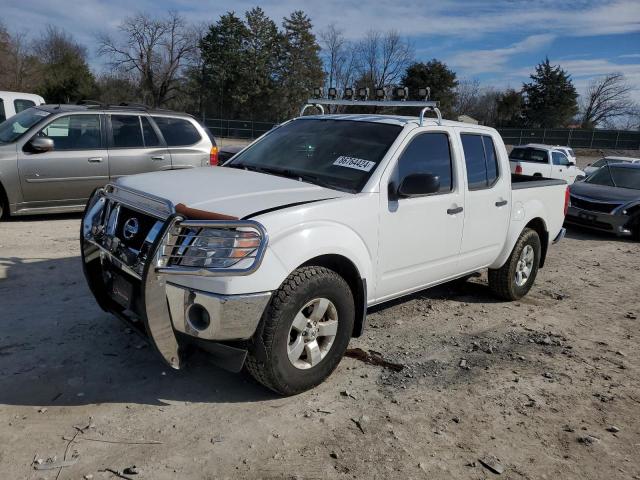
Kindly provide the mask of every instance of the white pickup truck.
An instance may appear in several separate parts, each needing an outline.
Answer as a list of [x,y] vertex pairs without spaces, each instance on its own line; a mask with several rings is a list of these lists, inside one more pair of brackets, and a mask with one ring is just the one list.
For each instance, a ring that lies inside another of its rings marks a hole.
[[572,184],[579,178],[583,178],[586,176],[585,172],[577,168],[575,158],[569,158],[566,153],[566,147],[557,147],[541,144],[528,144],[514,147],[509,155],[511,171],[513,174],[535,176],[565,180],[568,184]]
[[83,265],[87,281],[100,306],[145,331],[168,365],[181,369],[187,347],[194,345],[210,352],[219,365],[236,372],[244,367],[261,383],[282,395],[290,395],[312,388],[329,376],[341,360],[351,337],[359,337],[365,327],[367,307],[489,268],[489,289],[503,299],[515,300],[528,293],[552,243],[561,239],[568,196],[565,181],[520,176],[512,183],[507,152],[498,132],[486,127],[422,117],[434,107],[427,104],[419,118],[382,115],[304,115],[274,128],[220,167],[150,173],[123,178],[97,191],[88,203],[82,223],[81,240]]

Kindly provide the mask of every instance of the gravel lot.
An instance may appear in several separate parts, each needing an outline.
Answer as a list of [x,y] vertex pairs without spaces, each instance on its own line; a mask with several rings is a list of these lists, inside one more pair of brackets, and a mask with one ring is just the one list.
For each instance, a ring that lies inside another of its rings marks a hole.
[[[369,329],[363,338],[353,340],[351,346],[381,352],[386,359],[405,365],[400,373],[347,357],[328,381],[312,391],[292,398],[277,398],[245,376],[229,374],[209,365],[205,355],[195,355],[188,369],[178,372],[168,370],[144,340],[97,307],[83,281],[77,238],[81,215],[13,219],[0,225],[0,477],[10,479],[114,479],[116,472],[135,465],[139,475],[124,474],[132,479],[207,478],[379,478],[640,479],[640,298],[640,244],[572,229],[564,241],[553,247],[531,293],[519,303],[503,303],[490,297],[484,276],[435,288],[369,311]],[[61,470],[34,470],[33,459],[65,458],[76,463]],[[503,472],[492,473],[480,460]]]

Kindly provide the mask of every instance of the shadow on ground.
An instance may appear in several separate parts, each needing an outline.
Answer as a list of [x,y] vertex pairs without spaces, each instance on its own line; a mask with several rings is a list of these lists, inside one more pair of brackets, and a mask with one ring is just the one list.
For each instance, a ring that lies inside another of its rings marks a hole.
[[244,375],[228,373],[210,364],[205,354],[197,353],[191,357],[185,370],[175,371],[166,365],[148,342],[111,315],[100,310],[85,284],[79,257],[45,260],[0,257],[0,384],[0,404],[43,406],[72,406],[111,402],[161,405],[167,402],[195,402],[222,403],[263,401],[275,398],[273,394]]

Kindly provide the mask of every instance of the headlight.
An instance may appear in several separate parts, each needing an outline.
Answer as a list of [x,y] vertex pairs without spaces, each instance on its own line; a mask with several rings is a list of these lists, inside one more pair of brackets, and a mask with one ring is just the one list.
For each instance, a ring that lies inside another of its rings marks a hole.
[[206,268],[227,268],[236,264],[241,260],[252,255],[260,245],[260,236],[254,232],[237,231],[207,228],[203,228],[195,232],[191,231],[183,236],[182,246],[178,250],[178,255],[174,257],[178,260],[175,264],[182,266]]
[[226,221],[206,220],[186,220],[176,219],[168,229],[159,248],[156,259],[156,271],[160,273],[191,275],[247,275],[256,270],[261,262],[265,252],[267,243],[267,236],[263,226],[259,223],[251,220]]

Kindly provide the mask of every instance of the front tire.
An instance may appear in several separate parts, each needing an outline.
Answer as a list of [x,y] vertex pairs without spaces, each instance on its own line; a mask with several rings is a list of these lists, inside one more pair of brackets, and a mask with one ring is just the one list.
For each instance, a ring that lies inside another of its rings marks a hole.
[[353,331],[355,312],[354,300],[350,287],[342,277],[335,272],[324,267],[310,266],[296,269],[274,293],[262,319],[263,325],[249,351],[245,366],[248,372],[261,384],[282,395],[292,395],[311,389],[325,380],[334,370],[344,355]]
[[518,300],[528,293],[534,282],[538,272],[541,253],[541,242],[538,233],[533,229],[525,228],[515,245],[506,263],[498,269],[489,269],[488,276],[490,288],[495,295],[506,300]]

